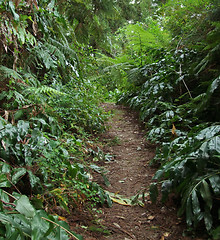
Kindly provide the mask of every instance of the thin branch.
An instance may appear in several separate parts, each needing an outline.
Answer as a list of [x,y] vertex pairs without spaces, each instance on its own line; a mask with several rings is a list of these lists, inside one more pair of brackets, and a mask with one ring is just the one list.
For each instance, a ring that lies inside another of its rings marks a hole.
[[70,235],[76,239],[79,240],[79,238],[75,236],[75,235],[65,228],[55,222],[43,217],[40,217],[43,219],[49,222],[50,222],[64,230]]
[[18,199],[14,197],[14,196],[3,190],[2,189],[3,192],[12,198],[16,200],[18,200]]
[[[0,158],[0,160],[6,163],[7,163],[6,160],[5,160],[2,158]],[[0,130],[2,130],[1,128]]]
[[192,100],[192,96],[188,87],[186,84],[186,82],[185,82],[183,77],[182,74],[181,64],[180,63],[180,68],[179,73],[180,77],[183,82],[184,85],[187,90],[190,97]]
[[10,203],[6,202],[1,199],[0,200],[1,202],[7,205],[11,205],[15,207],[17,206],[13,203]]

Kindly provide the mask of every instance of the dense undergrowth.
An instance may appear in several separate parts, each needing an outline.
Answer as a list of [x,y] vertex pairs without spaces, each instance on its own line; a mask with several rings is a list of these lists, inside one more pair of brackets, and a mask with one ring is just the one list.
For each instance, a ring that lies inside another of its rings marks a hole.
[[[219,99],[220,73],[219,36],[220,32],[219,17],[220,8],[218,0],[201,0],[167,1],[163,6],[159,0],[145,1],[114,1],[10,0],[0,0],[0,188],[0,239],[83,239],[71,231],[62,217],[53,213],[52,206],[59,206],[69,213],[75,209],[92,208],[96,205],[111,204],[111,200],[101,187],[92,181],[91,172],[95,171],[104,176],[103,170],[95,165],[93,160],[104,160],[108,158],[95,144],[90,135],[104,131],[104,122],[108,116],[99,106],[100,100],[117,98],[119,103],[127,104],[140,112],[140,117],[149,131],[147,138],[158,146],[156,156],[152,163],[161,165],[154,178],[156,182],[149,187],[152,200],[156,201],[160,184],[164,202],[173,191],[179,199],[179,215],[186,215],[186,221],[190,229],[198,229],[203,226],[207,233],[215,239],[219,239],[220,202],[220,103]],[[122,23],[126,23],[124,27],[117,29]]]
[[104,130],[104,122],[108,115],[98,106],[102,97],[96,83],[88,78],[94,70],[89,63],[96,61],[91,57],[89,49],[78,43],[74,36],[74,28],[60,11],[54,1],[32,1],[0,1],[0,24],[1,28],[0,59],[0,176],[0,239],[71,239],[82,239],[82,237],[70,231],[68,224],[58,215],[54,215],[52,208],[61,207],[69,213],[75,209],[87,208],[92,209],[96,204],[101,205],[105,204],[111,205],[111,200],[98,184],[92,181],[90,172],[95,170],[104,175],[101,169],[92,164],[92,159],[99,154],[94,142],[90,139],[90,135]]
[[140,112],[140,118],[145,124],[148,131],[147,139],[158,145],[156,157],[152,160],[152,164],[157,164],[161,166],[154,176],[156,182],[151,185],[150,190],[151,198],[155,202],[158,196],[158,185],[161,185],[162,201],[166,201],[170,193],[175,193],[179,202],[179,216],[185,215],[189,229],[205,229],[215,239],[219,239],[220,235],[219,221],[220,217],[220,142],[220,102],[219,98],[220,88],[220,68],[219,15],[220,7],[218,1],[180,1],[168,1],[165,5],[159,6],[152,16],[141,22],[130,24],[119,30],[117,37],[123,49],[113,59],[102,57],[99,62],[103,68],[103,74],[111,76],[113,86],[119,89],[118,102],[126,104]]

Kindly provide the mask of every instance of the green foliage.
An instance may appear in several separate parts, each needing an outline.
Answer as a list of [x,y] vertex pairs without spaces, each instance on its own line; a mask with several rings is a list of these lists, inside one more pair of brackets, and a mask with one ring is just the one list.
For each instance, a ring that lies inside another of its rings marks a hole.
[[51,107],[52,105],[55,111],[62,119],[66,129],[72,130],[73,132],[77,132],[79,127],[83,129],[88,132],[96,132],[103,131],[104,127],[103,123],[107,116],[101,109],[101,108],[97,106],[99,102],[99,99],[97,99],[98,94],[97,87],[92,84],[92,83],[88,81],[81,84],[70,82],[62,87],[62,92],[67,94],[62,96],[62,98],[58,97],[54,98],[57,100],[50,101]]
[[[76,234],[70,231],[69,227],[66,222],[59,220],[57,216],[48,215],[45,211],[41,210],[36,210],[33,206],[29,200],[27,196],[14,193],[12,195],[0,189],[1,204],[0,205],[1,210],[0,217],[1,224],[0,229],[0,237],[3,239],[69,239],[71,235],[72,239],[83,239],[82,236]],[[14,200],[10,203],[9,197]]]
[[[153,162],[158,161],[162,166],[155,175],[155,179],[162,182],[162,200],[165,201],[168,197],[169,193],[174,192],[178,195],[181,200],[181,207],[178,213],[181,215],[185,213],[187,224],[196,228],[203,220],[207,231],[211,234],[217,226],[215,220],[219,217],[215,214],[218,204],[218,200],[219,193],[213,189],[219,177],[219,158],[215,157],[219,154],[219,125],[214,125],[209,128],[209,123],[205,124],[195,125],[201,122],[202,118],[198,119],[198,114],[203,115],[203,120],[209,120],[209,117],[204,118],[204,112],[211,112],[213,120],[219,116],[216,112],[212,112],[212,106],[210,100],[216,98],[215,92],[218,88],[218,77],[210,80],[210,84],[205,92],[196,97],[190,97],[198,92],[196,88],[189,95],[187,83],[193,77],[188,73],[184,73],[186,70],[185,65],[181,73],[177,71],[180,64],[185,64],[186,60],[194,56],[194,53],[188,52],[184,53],[184,63],[180,54],[172,55],[168,52],[160,62],[157,57],[157,62],[139,68],[140,77],[128,78],[131,83],[135,88],[129,88],[130,92],[123,94],[119,100],[121,102],[125,102],[135,109],[139,109],[141,119],[146,122],[146,126],[151,129],[148,134],[148,139],[157,143],[163,142],[162,146],[158,148],[157,155]],[[150,187],[152,200],[156,200],[158,193],[156,183]]]
[[[219,162],[218,156],[220,151],[219,125],[214,125],[209,127],[197,126],[188,133],[188,137],[178,137],[170,143],[163,147],[163,154],[160,156],[165,163],[157,172],[154,178],[160,181],[164,176],[167,180],[163,181],[162,187],[163,199],[166,199],[168,195],[172,190],[181,195],[181,207],[178,214],[182,215],[186,211],[186,221],[190,227],[193,223],[195,228],[200,221],[204,220],[207,231],[210,231],[212,227],[216,227],[212,218],[218,218],[215,208],[218,206],[218,202],[219,190],[217,186],[220,179]],[[153,200],[157,196],[152,192]],[[204,129],[197,131],[203,127]]]
[[[219,135],[219,41],[219,1],[197,1],[185,0],[183,1],[169,1],[161,7],[158,6],[155,14],[139,23],[127,25],[117,37],[121,46],[121,53],[119,49],[116,58],[108,62],[103,58],[106,64],[105,68],[114,77],[115,72],[123,71],[123,85],[119,86],[121,93],[118,97],[118,102],[126,104],[140,112],[140,117],[149,130],[147,139],[157,144],[157,154],[152,162],[161,165],[154,178],[157,182],[153,183],[150,188],[150,197],[155,202],[159,194],[158,185],[161,185],[162,201],[166,200],[172,191],[176,194],[180,202],[179,215],[185,215],[188,226],[195,229],[202,225],[213,238],[217,239],[219,235],[218,221],[219,217],[219,190],[217,186],[220,178],[219,153],[220,140]],[[117,68],[111,73],[108,69]],[[170,36],[174,37],[169,44]]]
[[[58,204],[67,211],[84,206],[92,206],[97,203],[112,205],[107,193],[92,180],[90,172],[95,171],[102,175],[106,184],[110,184],[105,176],[105,170],[87,161],[111,160],[110,156],[105,155],[100,149],[96,151],[89,147],[88,134],[104,130],[104,122],[107,116],[98,106],[103,97],[112,100],[117,97],[119,102],[124,103],[140,111],[140,117],[149,130],[148,139],[158,144],[157,155],[153,161],[161,165],[154,178],[162,183],[162,200],[166,200],[171,192],[175,192],[181,201],[179,215],[185,214],[188,226],[195,228],[201,224],[205,226],[208,233],[215,239],[219,239],[219,227],[217,223],[219,216],[219,158],[220,154],[219,117],[220,106],[219,95],[219,1],[204,0],[200,1],[185,0],[181,1],[167,1],[164,5],[159,1],[116,1],[80,1],[22,0],[24,1],[0,1],[0,75],[1,79],[0,90],[1,115],[0,122],[0,178],[1,196],[1,238],[66,239],[76,236],[70,232],[66,224],[42,210],[43,204],[47,206]],[[158,194],[157,181],[150,187],[152,200],[156,200]],[[8,198],[5,188],[14,195]]]
[[164,5],[163,9],[166,16],[166,28],[170,29],[172,34],[174,38],[178,38],[181,42],[181,44],[185,44],[193,46],[197,48],[201,48],[200,47],[201,42],[206,34],[207,29],[209,29],[209,24],[207,21],[207,17],[209,13],[209,10],[213,8],[212,1],[207,0],[197,1],[199,0],[192,1],[194,0],[184,0],[182,1],[170,0]]
[[[0,115],[0,175],[1,201],[0,208],[1,214],[0,237],[9,239],[67,239],[71,237],[78,239],[83,239],[71,232],[65,222],[60,221],[59,217],[48,215],[43,209],[44,205],[48,210],[52,206],[59,205],[69,213],[73,208],[92,207],[97,204],[111,206],[111,200],[99,185],[92,181],[90,172],[94,170],[90,163],[86,163],[88,134],[104,130],[104,121],[107,116],[98,106],[101,99],[101,93],[95,80],[92,80],[91,75],[96,72],[96,60],[92,60],[92,54],[89,47],[79,44],[74,36],[75,26],[70,24],[67,12],[61,15],[62,10],[57,1],[36,1],[0,1],[0,32],[2,39],[0,46],[0,100],[1,104]],[[98,171],[108,183],[104,170]],[[14,195],[9,198],[5,192],[6,188]]]
[[150,18],[146,19],[146,24],[141,23],[137,23],[132,25],[128,25],[124,28],[121,30],[126,36],[129,42],[133,47],[134,51],[140,51],[138,50],[146,51],[148,47],[149,48],[158,48],[166,46],[170,39],[169,38],[169,33],[162,30],[156,21],[149,17]]

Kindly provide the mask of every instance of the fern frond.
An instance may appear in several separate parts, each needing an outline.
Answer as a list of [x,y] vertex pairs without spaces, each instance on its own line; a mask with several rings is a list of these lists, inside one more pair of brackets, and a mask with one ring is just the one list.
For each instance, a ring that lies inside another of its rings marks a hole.
[[46,43],[45,42],[44,48],[45,46],[45,50],[50,54],[50,58],[51,57],[55,56],[56,59],[58,59],[62,67],[65,67],[66,61],[67,61],[65,56],[63,52],[56,46],[52,44]]
[[22,76],[16,71],[12,69],[1,65],[0,68],[0,77],[1,75],[0,81],[1,81],[7,78],[12,78],[16,80],[21,79],[22,79]]
[[49,40],[53,47],[56,47],[57,52],[53,53],[59,58],[62,56],[63,56],[63,60],[62,64],[61,64],[64,69],[67,65],[69,65],[74,73],[78,76],[80,75],[80,67],[78,56],[76,52],[68,45],[70,44],[63,44],[60,42],[52,38],[49,39]]
[[71,58],[71,59],[77,61],[78,63],[78,58],[77,54],[74,50],[69,47],[69,45],[65,44],[65,45],[58,41],[54,39],[50,38],[49,40],[51,44],[55,47],[67,57],[67,56]]
[[34,74],[30,73],[25,73],[23,76],[25,80],[25,83],[29,85],[30,87],[34,87],[37,88],[41,86],[41,83],[40,82]]
[[35,87],[30,87],[25,90],[24,93],[26,93],[36,95],[42,95],[40,94],[46,95],[52,97],[57,96],[66,95],[66,93],[61,92],[51,87],[44,85],[41,86],[37,88]]

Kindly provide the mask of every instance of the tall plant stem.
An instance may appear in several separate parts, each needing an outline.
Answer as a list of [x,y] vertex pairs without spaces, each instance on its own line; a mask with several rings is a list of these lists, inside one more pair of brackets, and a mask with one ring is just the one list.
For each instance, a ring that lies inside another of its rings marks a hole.
[[182,76],[182,70],[181,66],[182,67],[180,63],[180,68],[179,73],[181,79],[185,87],[186,88],[189,95],[192,100],[192,96],[188,87],[185,81],[184,82],[184,78]]

